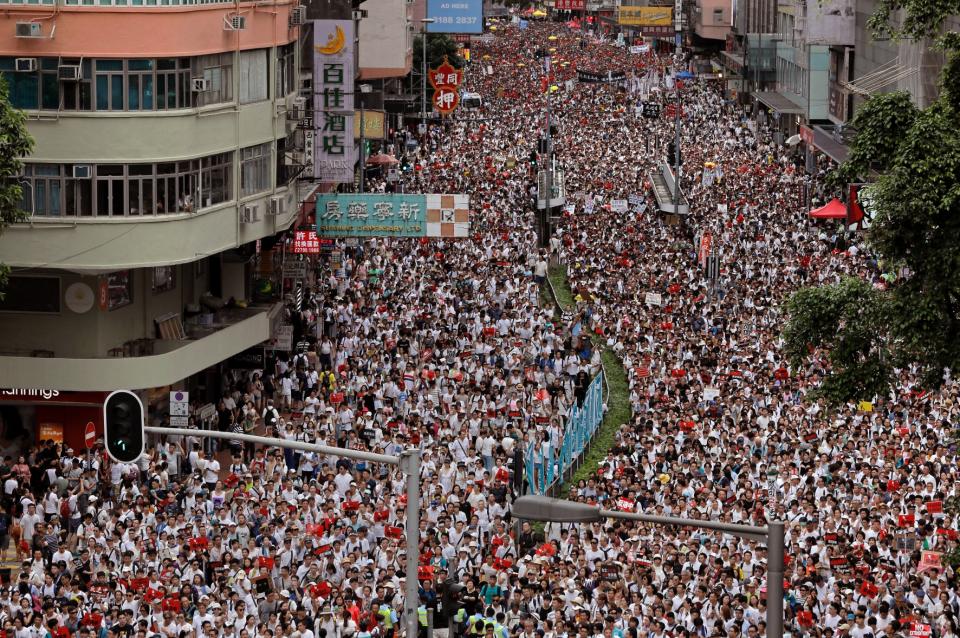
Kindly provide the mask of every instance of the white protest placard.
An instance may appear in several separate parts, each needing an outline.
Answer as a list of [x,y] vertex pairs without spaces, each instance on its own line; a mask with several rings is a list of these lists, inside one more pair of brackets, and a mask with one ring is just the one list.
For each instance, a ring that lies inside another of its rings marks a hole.
[[708,386],[703,389],[703,399],[708,402],[714,400],[719,396],[720,392],[718,388]]
[[642,196],[638,194],[632,194],[628,196],[628,201],[630,205],[635,207],[640,205],[644,201]]
[[645,296],[645,304],[648,305],[662,306],[662,295],[659,293],[648,292]]
[[627,212],[628,208],[628,204],[627,200],[619,199],[611,200],[611,208],[612,212],[623,213]]
[[718,212],[722,213],[726,213],[728,212],[728,208],[727,204],[718,204],[717,207]]
[[585,213],[589,215],[593,213],[595,204],[592,198],[588,198],[585,204]]

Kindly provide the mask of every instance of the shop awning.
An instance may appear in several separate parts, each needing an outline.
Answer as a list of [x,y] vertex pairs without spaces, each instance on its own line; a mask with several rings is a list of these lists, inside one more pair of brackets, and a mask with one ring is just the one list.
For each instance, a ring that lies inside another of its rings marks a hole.
[[726,51],[721,51],[721,57],[724,67],[734,72],[739,73],[742,71],[744,64],[744,58],[742,55]]
[[[837,198],[834,198],[824,206],[810,211],[810,216],[817,219],[847,219],[848,208],[846,204]],[[853,224],[861,221],[863,217],[862,210],[859,206],[855,206],[850,212],[849,224]]]
[[833,135],[826,131],[821,126],[813,126],[814,136],[813,143],[817,150],[825,154],[837,163],[842,163],[846,161],[849,155],[849,147],[845,144],[836,140]]
[[783,94],[775,91],[753,91],[752,96],[765,105],[772,111],[779,114],[804,114],[804,109],[798,106]]

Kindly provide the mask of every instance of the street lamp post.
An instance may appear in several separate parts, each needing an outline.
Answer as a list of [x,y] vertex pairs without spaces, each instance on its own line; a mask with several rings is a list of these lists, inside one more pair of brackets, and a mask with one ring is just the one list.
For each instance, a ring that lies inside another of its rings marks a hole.
[[520,519],[569,523],[592,523],[608,518],[614,518],[677,527],[690,527],[718,531],[753,540],[767,542],[767,636],[771,638],[783,638],[783,581],[784,559],[784,525],[782,521],[771,521],[764,527],[723,523],[722,522],[643,514],[602,509],[598,506],[542,496],[530,495],[517,498],[512,505],[511,515]]
[[421,106],[420,123],[424,130],[426,129],[426,109],[425,105],[426,89],[427,57],[427,25],[431,24],[435,22],[435,18],[424,18],[419,21],[423,26],[421,30],[422,48],[422,62],[421,85]]
[[159,435],[226,439],[310,452],[396,466],[406,475],[406,505],[405,534],[406,552],[404,606],[404,621],[406,628],[406,638],[417,638],[419,624],[418,613],[419,601],[418,578],[419,554],[420,479],[421,451],[418,447],[403,450],[399,456],[394,456],[318,444],[238,433],[191,429],[145,426],[143,431]]
[[360,168],[359,193],[365,193],[365,170],[366,166],[365,137],[365,122],[364,95],[372,91],[372,85],[368,84],[359,84],[360,112],[359,142],[360,160]]

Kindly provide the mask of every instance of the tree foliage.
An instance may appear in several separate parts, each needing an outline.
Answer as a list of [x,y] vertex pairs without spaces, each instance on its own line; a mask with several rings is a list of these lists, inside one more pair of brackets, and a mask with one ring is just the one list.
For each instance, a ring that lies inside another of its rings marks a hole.
[[875,328],[882,324],[887,313],[887,300],[881,292],[862,280],[850,277],[833,286],[802,288],[789,301],[787,307],[791,320],[784,333],[785,351],[792,361],[801,366],[806,364],[811,348],[815,345],[825,351],[831,369],[816,392],[831,401],[840,402],[852,396],[870,397],[885,390],[886,378],[891,374],[891,356],[883,334]]
[[[7,83],[0,73],[0,234],[7,225],[22,221],[26,218],[26,213],[20,209],[22,190],[18,177],[22,174],[23,166],[22,158],[30,153],[33,147],[33,141],[26,128],[24,113],[11,105]],[[0,263],[0,300],[8,279],[9,269],[6,265]]]
[[881,292],[866,281],[850,279],[829,287],[800,290],[788,303],[790,321],[785,333],[789,355],[796,366],[811,366],[811,353],[823,354],[830,363],[819,393],[834,401],[868,399],[890,387],[894,368],[912,367],[920,373],[925,389],[941,385],[945,368],[960,371],[960,226],[960,52],[952,46],[960,42],[956,33],[942,33],[946,16],[960,12],[960,0],[883,0],[870,23],[878,35],[912,39],[934,34],[946,50],[947,62],[942,71],[940,98],[925,110],[916,109],[905,92],[873,95],[857,113],[853,123],[857,131],[848,161],[829,177],[835,185],[876,177],[866,191],[873,217],[866,239],[887,288]]

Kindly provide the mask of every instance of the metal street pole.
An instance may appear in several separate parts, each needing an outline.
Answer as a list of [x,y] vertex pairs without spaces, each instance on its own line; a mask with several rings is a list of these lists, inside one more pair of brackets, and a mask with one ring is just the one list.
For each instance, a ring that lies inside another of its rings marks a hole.
[[372,85],[368,84],[360,84],[359,89],[360,115],[360,169],[359,192],[364,194],[365,190],[365,170],[366,166],[365,131],[365,120],[364,95],[372,91]]
[[682,23],[682,0],[675,0],[674,12],[675,34],[674,77],[674,86],[676,94],[675,133],[675,156],[674,160],[675,166],[673,201],[674,205],[674,214],[679,215],[680,169],[681,143],[680,126],[680,112],[681,108],[680,81],[678,77],[680,69],[681,55]]
[[607,518],[630,520],[659,525],[713,530],[752,540],[767,542],[767,637],[772,638],[783,638],[784,523],[780,521],[770,521],[766,527],[723,523],[714,521],[652,515],[601,509],[597,506],[543,496],[528,495],[516,498],[511,509],[511,514],[516,518],[529,520],[576,523],[588,523],[601,521]]
[[310,452],[396,466],[406,475],[406,503],[405,534],[407,561],[405,567],[404,619],[408,638],[416,638],[418,625],[417,611],[419,604],[418,581],[419,552],[420,480],[421,450],[417,448],[410,448],[402,451],[399,457],[350,449],[240,433],[146,426],[143,430],[148,433],[189,437],[226,439]]
[[435,18],[423,18],[420,21],[423,26],[421,30],[422,48],[421,99],[420,125],[426,130],[426,110],[425,106],[426,88],[427,52],[427,25],[435,22]]
[[546,157],[544,162],[546,173],[546,189],[545,206],[541,223],[541,247],[549,247],[550,235],[550,216],[553,182],[552,145],[551,131],[550,90],[551,56],[547,55],[544,59],[544,67],[546,91],[545,98],[545,145]]

